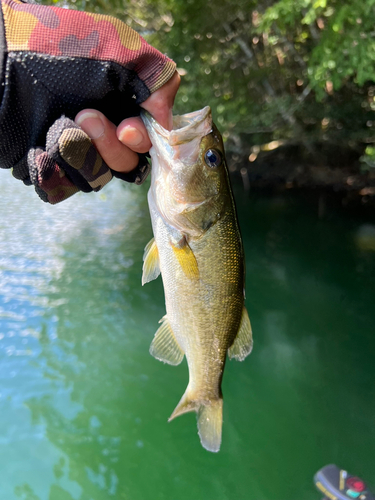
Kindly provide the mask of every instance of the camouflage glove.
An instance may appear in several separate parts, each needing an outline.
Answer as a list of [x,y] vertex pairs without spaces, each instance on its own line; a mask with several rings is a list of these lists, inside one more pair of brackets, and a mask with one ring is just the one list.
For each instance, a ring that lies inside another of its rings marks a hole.
[[0,88],[1,105],[0,112],[0,168],[13,168],[13,175],[28,185],[33,184],[42,200],[52,203],[62,201],[79,190],[87,192],[101,189],[114,175],[130,182],[141,183],[148,172],[148,163],[144,155],[140,155],[140,163],[135,170],[127,174],[120,174],[110,170],[99,155],[88,137],[73,121],[76,114],[84,108],[94,108],[104,113],[108,119],[118,125],[124,118],[139,115],[139,105],[171,78],[175,70],[174,63],[148,44],[135,32],[123,23],[112,17],[53,7],[24,3],[17,0],[3,0],[1,4],[4,28],[0,22],[3,48],[0,52],[0,66],[3,84]]
[[60,117],[50,128],[47,134],[46,145],[46,150],[39,148],[30,148],[27,159],[30,179],[42,200],[55,204],[66,199],[80,190],[85,192],[92,191],[98,191],[111,180],[113,175],[129,182],[141,184],[149,172],[150,168],[147,160],[139,162],[138,167],[129,173],[123,174],[110,170],[99,154],[86,133],[73,121],[65,117]]

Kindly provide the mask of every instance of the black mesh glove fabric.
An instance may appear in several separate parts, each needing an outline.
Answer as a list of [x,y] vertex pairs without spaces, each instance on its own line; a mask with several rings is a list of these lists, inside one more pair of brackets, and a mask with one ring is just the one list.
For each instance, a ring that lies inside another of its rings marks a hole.
[[147,43],[135,32],[123,23],[112,17],[10,0],[3,0],[1,4],[4,25],[2,34],[3,52],[2,70],[3,79],[0,114],[0,168],[13,168],[13,175],[28,185],[33,184],[42,200],[55,204],[80,190],[87,192],[100,189],[115,175],[130,182],[141,183],[148,173],[148,163],[145,155],[140,155],[140,163],[136,169],[128,174],[118,174],[110,170],[99,156],[87,135],[72,121],[77,113],[84,108],[94,108],[104,113],[108,119],[118,125],[124,118],[139,115],[139,104],[170,79],[175,70],[175,64]]

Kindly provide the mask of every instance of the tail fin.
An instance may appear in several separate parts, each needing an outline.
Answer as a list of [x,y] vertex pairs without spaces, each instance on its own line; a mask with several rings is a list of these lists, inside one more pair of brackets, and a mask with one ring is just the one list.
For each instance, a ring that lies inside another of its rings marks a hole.
[[211,401],[205,405],[201,405],[198,412],[198,431],[202,446],[209,451],[213,452],[217,452],[220,450],[222,429],[222,416],[223,400],[221,399]]
[[194,400],[189,390],[187,390],[169,419],[169,422],[175,418],[185,413],[194,411],[197,412],[197,416],[198,432],[202,446],[209,451],[214,452],[218,452],[221,444],[222,424],[222,414],[223,402],[222,398],[213,400],[206,400],[202,401],[198,400]]
[[195,400],[191,393],[191,392],[188,388],[173,412],[168,421],[169,422],[175,418],[185,413],[194,411],[198,411],[200,405],[199,401]]

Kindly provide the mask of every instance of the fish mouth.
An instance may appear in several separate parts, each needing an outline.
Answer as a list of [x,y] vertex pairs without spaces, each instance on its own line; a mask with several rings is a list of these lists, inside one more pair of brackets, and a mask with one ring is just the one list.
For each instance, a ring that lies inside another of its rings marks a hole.
[[182,115],[175,115],[173,118],[173,127],[171,131],[167,130],[160,125],[151,114],[144,110],[141,111],[141,116],[151,140],[154,146],[160,145],[164,145],[163,149],[167,149],[187,143],[193,140],[209,134],[212,130],[212,119],[210,106],[206,106],[200,110]]
[[173,128],[169,136],[169,145],[174,146],[184,144],[198,138],[208,135],[212,130],[212,118],[210,106],[206,106],[200,110],[182,115],[177,115],[173,117]]

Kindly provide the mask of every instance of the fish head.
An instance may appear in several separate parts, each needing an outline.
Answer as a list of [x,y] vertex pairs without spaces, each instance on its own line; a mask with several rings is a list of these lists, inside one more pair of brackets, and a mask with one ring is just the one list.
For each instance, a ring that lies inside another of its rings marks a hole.
[[148,131],[153,146],[150,152],[152,163],[152,180],[151,189],[153,198],[159,211],[168,223],[179,230],[194,237],[199,237],[213,225],[221,216],[229,200],[228,179],[223,142],[221,135],[212,121],[211,111],[208,106],[200,110],[173,118],[173,127],[172,131],[167,131],[148,114],[142,112],[142,117]]

